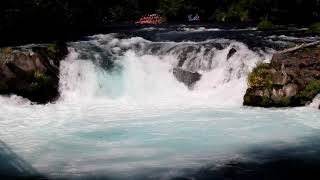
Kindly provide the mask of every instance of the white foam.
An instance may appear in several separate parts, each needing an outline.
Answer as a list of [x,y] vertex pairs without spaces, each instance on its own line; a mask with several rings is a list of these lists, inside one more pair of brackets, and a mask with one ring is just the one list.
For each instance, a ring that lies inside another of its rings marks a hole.
[[316,108],[318,108],[316,109],[320,108],[320,94],[316,96],[310,105],[311,107]]
[[[179,43],[171,42],[162,42],[154,43],[138,37],[126,39],[119,39],[110,35],[97,35],[92,42],[103,50],[107,50],[113,49],[113,56],[116,57],[115,63],[119,68],[115,71],[106,71],[97,63],[88,59],[79,59],[79,48],[77,51],[73,50],[65,61],[61,65],[61,80],[60,85],[61,97],[61,101],[68,100],[80,100],[96,101],[97,98],[106,100],[107,102],[117,100],[125,101],[127,104],[134,103],[159,105],[162,102],[169,106],[189,103],[208,105],[204,100],[210,98],[210,105],[218,105],[227,104],[241,106],[243,96],[247,87],[246,82],[247,74],[260,62],[269,61],[271,57],[271,53],[258,54],[248,49],[244,44],[232,41],[220,39],[201,42],[183,42]],[[177,66],[183,55],[184,57],[184,63],[182,67],[191,71],[198,71],[203,75],[202,79],[197,83],[193,91],[189,90],[181,83],[176,80],[172,73],[172,69]],[[219,50],[210,44],[212,43],[223,43],[226,48]],[[226,58],[232,47],[238,51],[229,59]],[[156,51],[152,52],[149,48],[153,46],[158,46]],[[80,44],[75,44],[75,49]],[[185,51],[191,48],[190,52]],[[237,89],[236,93],[233,89]]]
[[219,31],[222,29],[216,28],[208,28],[202,27],[194,28],[185,27],[177,29],[180,31],[191,32],[206,32],[215,31]]

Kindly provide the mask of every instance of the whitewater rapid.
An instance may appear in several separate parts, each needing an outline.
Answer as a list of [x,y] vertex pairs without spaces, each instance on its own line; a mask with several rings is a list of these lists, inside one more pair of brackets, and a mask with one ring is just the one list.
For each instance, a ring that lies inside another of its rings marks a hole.
[[[259,63],[270,61],[271,55],[265,52],[256,53],[248,49],[244,44],[237,42],[222,39],[210,40],[202,42],[153,42],[137,37],[125,39],[120,39],[112,35],[99,35],[95,36],[89,41],[72,43],[70,50],[72,52],[61,65],[61,79],[60,88],[62,96],[60,101],[104,101],[112,104],[120,102],[130,104],[165,106],[189,106],[202,104],[202,106],[223,105],[227,104],[241,106],[243,95],[247,87],[246,78],[248,73]],[[177,81],[172,73],[173,68],[178,66],[193,72],[198,72],[202,74],[202,78],[195,86],[191,92],[185,85]],[[228,53],[232,48],[238,51],[229,59],[227,59]],[[107,61],[112,61],[114,67],[109,69]],[[92,54],[92,49],[97,49],[96,53]]]
[[[0,139],[6,143],[18,154],[40,172],[50,177],[70,177],[74,178],[101,177],[132,179],[167,179],[210,164],[222,164],[228,160],[251,158],[243,154],[251,147],[259,146],[280,149],[288,145],[303,143],[303,138],[318,134],[320,126],[320,114],[316,108],[318,99],[309,107],[286,109],[269,109],[242,107],[243,96],[247,88],[246,79],[249,72],[259,63],[270,61],[273,50],[251,50],[243,43],[225,39],[214,39],[198,42],[176,42],[170,41],[154,42],[138,37],[122,37],[116,34],[91,36],[89,40],[69,43],[70,54],[61,62],[60,73],[60,99],[55,103],[44,105],[33,105],[27,100],[16,96],[0,97]],[[192,90],[176,80],[172,73],[173,68],[178,66],[186,70],[199,72],[203,76]],[[236,52],[230,59],[226,58],[231,49],[235,48]]]

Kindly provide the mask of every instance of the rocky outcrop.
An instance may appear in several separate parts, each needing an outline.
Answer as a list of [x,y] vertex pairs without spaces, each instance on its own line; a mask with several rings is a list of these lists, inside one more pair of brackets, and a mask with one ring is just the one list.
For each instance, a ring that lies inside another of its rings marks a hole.
[[201,79],[201,74],[200,74],[196,72],[192,72],[185,70],[181,68],[174,68],[173,71],[174,76],[175,76],[178,81],[183,83],[190,88],[192,88],[192,87],[195,83]]
[[30,47],[4,48],[0,49],[0,94],[4,95],[15,94],[27,98],[33,102],[38,103],[45,103],[53,101],[58,97],[59,69],[60,60],[64,58],[68,53],[67,46],[63,43],[52,44]]
[[311,48],[306,48],[286,53],[279,53],[274,55],[270,64],[262,64],[255,68],[248,78],[248,83],[249,87],[244,97],[244,105],[266,107],[288,107],[303,106],[311,102],[320,91],[320,47],[313,47]]

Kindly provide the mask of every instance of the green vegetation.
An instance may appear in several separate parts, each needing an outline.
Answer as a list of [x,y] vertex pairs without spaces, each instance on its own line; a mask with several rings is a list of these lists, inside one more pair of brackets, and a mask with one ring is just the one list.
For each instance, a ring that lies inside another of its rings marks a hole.
[[56,55],[58,54],[60,50],[57,44],[55,43],[53,44],[49,44],[46,50],[48,52],[46,52],[51,59],[55,59]]
[[[109,1],[96,0],[14,0],[1,2],[0,11],[0,36],[1,42],[5,39],[17,38],[17,40],[27,37],[40,37],[49,37],[55,40],[62,36],[67,37],[75,34],[94,33],[99,33],[110,23],[128,22],[132,23],[145,14],[158,13],[172,22],[179,21],[186,21],[189,14],[199,14],[201,21],[245,22],[249,21],[255,23],[260,22],[262,18],[268,17],[268,20],[264,20],[259,24],[259,28],[263,30],[272,28],[272,23],[277,24],[298,24],[305,25],[320,21],[320,0],[310,0],[306,1],[298,0],[213,0],[209,1],[205,0],[107,0]],[[314,32],[319,32],[318,23],[309,28]]]
[[37,91],[46,87],[51,81],[51,80],[50,76],[46,75],[43,71],[38,70],[36,71],[35,71],[33,77],[34,79],[30,86],[32,91]]
[[165,15],[165,16],[173,18],[179,16],[180,13],[186,12],[188,7],[184,6],[186,5],[184,4],[188,2],[184,0],[163,0],[159,3],[160,5],[158,11],[161,14]]
[[266,18],[262,20],[258,25],[258,29],[261,30],[272,30],[274,27],[273,23],[267,19]]
[[304,90],[299,93],[298,96],[301,102],[299,103],[304,104],[305,104],[311,101],[316,95],[320,93],[320,80],[314,80],[312,81],[306,86]]
[[[190,13],[198,13],[206,20],[213,16],[215,20],[224,21],[247,21],[252,20],[257,22],[262,18],[268,16],[272,21],[291,22],[299,22],[301,23],[314,22],[319,19],[320,0],[303,1],[299,0],[214,0],[210,1],[204,0],[110,0],[106,1],[96,0],[49,0],[11,0],[1,2],[0,11],[1,21],[0,19],[1,28],[7,28],[11,27],[18,28],[20,22],[23,25],[30,25],[27,27],[32,28],[32,25],[37,25],[46,28],[46,25],[50,25],[49,28],[59,28],[64,27],[63,29],[70,27],[86,27],[86,25],[94,25],[112,22],[133,22],[142,15],[156,12],[173,20],[186,20],[186,16]],[[60,26],[56,27],[59,22]]]
[[271,76],[269,72],[270,68],[270,64],[267,63],[263,63],[259,65],[249,74],[248,81],[248,85],[251,87],[262,87],[266,86],[271,88],[273,84],[271,78]]
[[47,50],[49,53],[53,53],[53,54],[57,53],[58,49],[57,45],[55,44],[49,44],[47,48]]
[[313,33],[320,34],[320,22],[318,22],[313,24],[312,24],[309,29],[310,32]]
[[219,10],[216,10],[214,14],[210,19],[214,19],[214,20],[222,22],[226,22],[227,18],[228,18],[228,14],[225,12],[218,9]]
[[232,3],[231,6],[224,10],[218,9],[214,12],[215,20],[225,22],[235,22],[233,21],[242,22],[250,21],[252,20],[250,12],[251,12],[251,7],[253,6],[254,2],[253,0],[240,0]]
[[43,71],[41,71],[37,70],[36,72],[35,70],[34,77],[35,79],[39,81],[47,81],[49,79]]

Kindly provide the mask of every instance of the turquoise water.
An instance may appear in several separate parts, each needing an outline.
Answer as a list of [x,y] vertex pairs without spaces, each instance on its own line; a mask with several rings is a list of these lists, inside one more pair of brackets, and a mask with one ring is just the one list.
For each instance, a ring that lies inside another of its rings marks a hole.
[[102,104],[77,104],[68,104],[60,105],[54,104],[45,106],[9,107],[5,109],[1,108],[1,114],[7,113],[6,118],[1,117],[1,138],[34,167],[41,172],[54,177],[66,176],[81,177],[92,173],[106,176],[125,177],[137,176],[145,173],[154,176],[169,177],[177,174],[187,168],[196,169],[209,164],[220,164],[232,160],[247,159],[245,152],[254,147],[264,146],[274,149],[280,149],[289,146],[303,144],[305,137],[319,136],[320,116],[318,110],[310,107],[291,109],[268,109],[236,107],[228,108],[224,107],[182,108],[137,108],[133,110],[110,113],[110,111],[116,111],[117,107],[109,107]]

